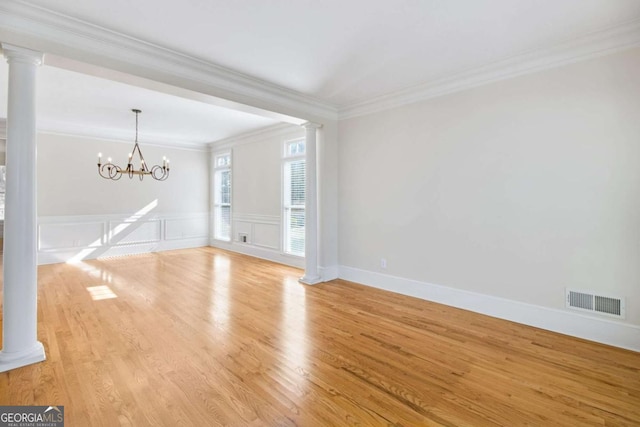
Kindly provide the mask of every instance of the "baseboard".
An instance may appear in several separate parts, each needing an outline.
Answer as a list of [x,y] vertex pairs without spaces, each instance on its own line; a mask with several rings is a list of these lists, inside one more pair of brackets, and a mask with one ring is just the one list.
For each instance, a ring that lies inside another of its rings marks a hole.
[[304,258],[287,255],[275,250],[263,247],[235,242],[227,242],[210,238],[209,246],[230,251],[235,252],[270,261],[302,269],[304,268]]
[[[274,262],[302,269],[305,267],[303,258],[283,254],[279,251],[253,245],[234,242],[226,242],[214,239],[210,239],[210,246],[239,253]],[[339,265],[325,267],[320,267],[319,271],[322,283],[339,278]]]
[[640,327],[611,320],[592,317],[573,312],[539,306],[488,295],[378,273],[345,266],[339,266],[339,278],[376,288],[451,306],[551,331],[605,344],[640,352]]
[[100,248],[99,252],[95,251],[96,248],[83,248],[67,249],[43,252],[38,252],[38,265],[73,262],[78,262],[86,260],[122,256],[159,252],[173,250],[195,248],[208,246],[208,238],[203,238],[197,238],[173,240],[168,240],[143,244],[138,244],[114,246],[106,248]]

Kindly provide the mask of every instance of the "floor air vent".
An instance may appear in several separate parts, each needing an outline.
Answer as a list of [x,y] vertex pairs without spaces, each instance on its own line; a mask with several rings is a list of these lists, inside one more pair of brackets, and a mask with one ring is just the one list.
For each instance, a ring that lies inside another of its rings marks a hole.
[[625,318],[625,312],[624,299],[618,297],[598,295],[592,292],[571,290],[567,289],[566,292],[566,307],[568,308],[591,312],[621,318]]

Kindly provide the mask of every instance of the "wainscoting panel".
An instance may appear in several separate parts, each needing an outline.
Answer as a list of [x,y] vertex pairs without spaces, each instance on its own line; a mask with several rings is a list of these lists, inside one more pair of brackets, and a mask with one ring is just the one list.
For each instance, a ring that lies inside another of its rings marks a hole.
[[[247,214],[233,214],[233,242],[245,245],[249,245],[276,251],[280,251],[281,246],[280,231],[280,216]],[[243,236],[246,236],[246,241],[243,241]]]
[[207,236],[208,232],[209,222],[208,216],[201,216],[190,218],[166,219],[165,222],[165,240],[171,240],[202,237]]
[[253,236],[252,243],[257,246],[277,250],[279,250],[280,234],[280,228],[279,224],[276,225],[272,224],[258,223],[254,223],[253,226]]
[[67,248],[97,246],[102,246],[106,241],[106,228],[104,222],[74,222],[72,223],[44,224],[40,224],[38,228],[38,246],[39,250],[53,250]]
[[[251,240],[253,236],[253,224],[250,222],[234,220],[232,231],[233,229],[233,240],[237,242],[241,242],[246,244],[251,244]],[[246,241],[244,242],[242,240],[242,236],[246,236]]]
[[304,267],[304,259],[300,257],[284,254],[281,249],[281,233],[280,216],[276,215],[234,214],[232,218],[232,238],[230,242],[217,240],[212,235],[210,241],[210,246],[232,251],[300,268]]
[[209,213],[192,213],[190,214],[149,214],[143,217],[132,215],[97,215],[50,217],[40,217],[38,228],[38,264],[47,264],[63,262],[74,262],[89,259],[145,253],[167,250],[207,246],[209,241]]
[[161,227],[162,223],[160,219],[152,220],[128,220],[123,222],[119,221],[109,221],[110,228],[109,239],[110,245],[121,245],[156,242],[161,240]]

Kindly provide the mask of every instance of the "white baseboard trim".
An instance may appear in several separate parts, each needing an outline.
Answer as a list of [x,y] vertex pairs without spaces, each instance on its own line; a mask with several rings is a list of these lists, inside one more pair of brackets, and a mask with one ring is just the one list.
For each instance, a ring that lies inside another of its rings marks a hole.
[[534,305],[498,297],[392,276],[346,266],[339,266],[339,278],[381,289],[438,303],[439,303],[555,332],[640,352],[640,327],[620,322],[583,315],[578,313]]
[[304,259],[297,257],[284,254],[279,251],[253,245],[234,242],[227,242],[211,238],[209,244],[211,246],[217,248],[239,253],[266,260],[302,269],[304,268]]
[[[239,253],[274,262],[302,269],[305,267],[303,258],[284,254],[279,251],[255,245],[236,242],[227,242],[211,238],[209,245],[213,247]],[[339,278],[339,265],[325,267],[319,267],[319,271],[322,283]]]
[[115,246],[106,248],[102,247],[96,248],[80,248],[56,250],[38,253],[38,265],[72,262],[78,262],[86,260],[140,254],[172,250],[202,247],[208,246],[209,240],[205,237],[202,238],[196,238],[173,240],[168,240],[149,243]]

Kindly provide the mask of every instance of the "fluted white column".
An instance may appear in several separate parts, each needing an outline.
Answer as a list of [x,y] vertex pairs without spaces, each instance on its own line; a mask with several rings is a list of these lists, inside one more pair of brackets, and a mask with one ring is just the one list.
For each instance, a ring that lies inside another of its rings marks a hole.
[[306,167],[305,208],[305,274],[299,281],[306,284],[316,284],[322,281],[318,271],[318,201],[317,156],[317,130],[322,126],[314,123],[308,122],[302,125],[306,131],[305,135],[306,153],[305,163]]
[[4,235],[3,288],[3,345],[0,354],[0,372],[46,360],[43,346],[37,339],[37,249],[36,166],[36,72],[43,59],[42,53],[6,44],[1,44],[9,66],[6,160],[6,182]]

